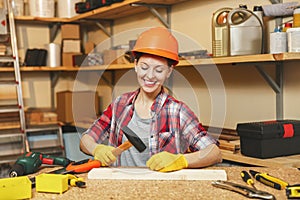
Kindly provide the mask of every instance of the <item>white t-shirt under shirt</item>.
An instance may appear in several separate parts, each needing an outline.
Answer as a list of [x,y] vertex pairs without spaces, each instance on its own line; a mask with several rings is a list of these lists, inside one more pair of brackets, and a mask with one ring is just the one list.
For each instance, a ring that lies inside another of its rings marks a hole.
[[[121,154],[121,166],[131,166],[146,167],[146,163],[149,158],[150,158],[149,151],[149,146],[150,128],[151,118],[147,119],[140,118],[136,112],[137,111],[134,111],[133,116],[131,120],[127,126],[133,131],[134,131],[137,136],[143,141],[147,148],[142,152],[141,153],[133,146]],[[124,133],[122,140],[122,144],[123,143],[127,140],[127,138]]]

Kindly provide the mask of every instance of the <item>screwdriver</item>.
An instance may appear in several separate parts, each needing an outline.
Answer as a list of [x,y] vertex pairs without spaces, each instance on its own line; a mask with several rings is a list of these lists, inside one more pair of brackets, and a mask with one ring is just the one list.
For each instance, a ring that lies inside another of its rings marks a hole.
[[251,185],[256,191],[257,189],[254,185],[254,181],[253,180],[248,172],[243,170],[241,173],[241,176],[244,181],[249,185]]
[[279,190],[284,189],[289,185],[288,183],[278,178],[271,176],[270,175],[266,173],[262,173],[252,170],[250,170],[250,174],[257,180],[266,185]]

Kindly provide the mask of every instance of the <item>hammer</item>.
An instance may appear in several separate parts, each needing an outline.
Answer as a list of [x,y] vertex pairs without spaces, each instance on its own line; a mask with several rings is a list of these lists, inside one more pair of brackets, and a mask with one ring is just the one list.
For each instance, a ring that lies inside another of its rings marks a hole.
[[117,156],[121,155],[122,152],[128,149],[133,146],[141,153],[142,152],[146,149],[146,145],[143,142],[131,129],[126,126],[125,125],[122,129],[122,130],[126,136],[128,140],[123,143],[112,151],[112,153],[116,156]]

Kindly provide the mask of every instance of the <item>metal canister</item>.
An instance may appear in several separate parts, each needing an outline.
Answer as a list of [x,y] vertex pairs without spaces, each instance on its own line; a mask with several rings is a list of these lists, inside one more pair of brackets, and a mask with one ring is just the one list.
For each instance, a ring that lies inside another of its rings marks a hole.
[[212,22],[212,48],[213,56],[215,57],[224,56],[228,56],[228,52],[229,48],[228,42],[229,34],[227,17],[228,13],[233,9],[231,8],[226,7],[220,9],[213,13]]
[[293,27],[300,27],[300,6],[298,6],[295,10],[294,8],[293,15]]

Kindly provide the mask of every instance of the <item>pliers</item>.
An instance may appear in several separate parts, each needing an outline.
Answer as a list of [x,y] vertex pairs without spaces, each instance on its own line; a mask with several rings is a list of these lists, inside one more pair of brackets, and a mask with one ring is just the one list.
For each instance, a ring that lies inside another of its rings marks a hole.
[[218,181],[220,180],[212,182],[212,185],[216,187],[225,189],[239,193],[249,198],[255,198],[271,200],[276,200],[275,196],[269,193],[246,186],[239,184],[234,183],[226,181]]

